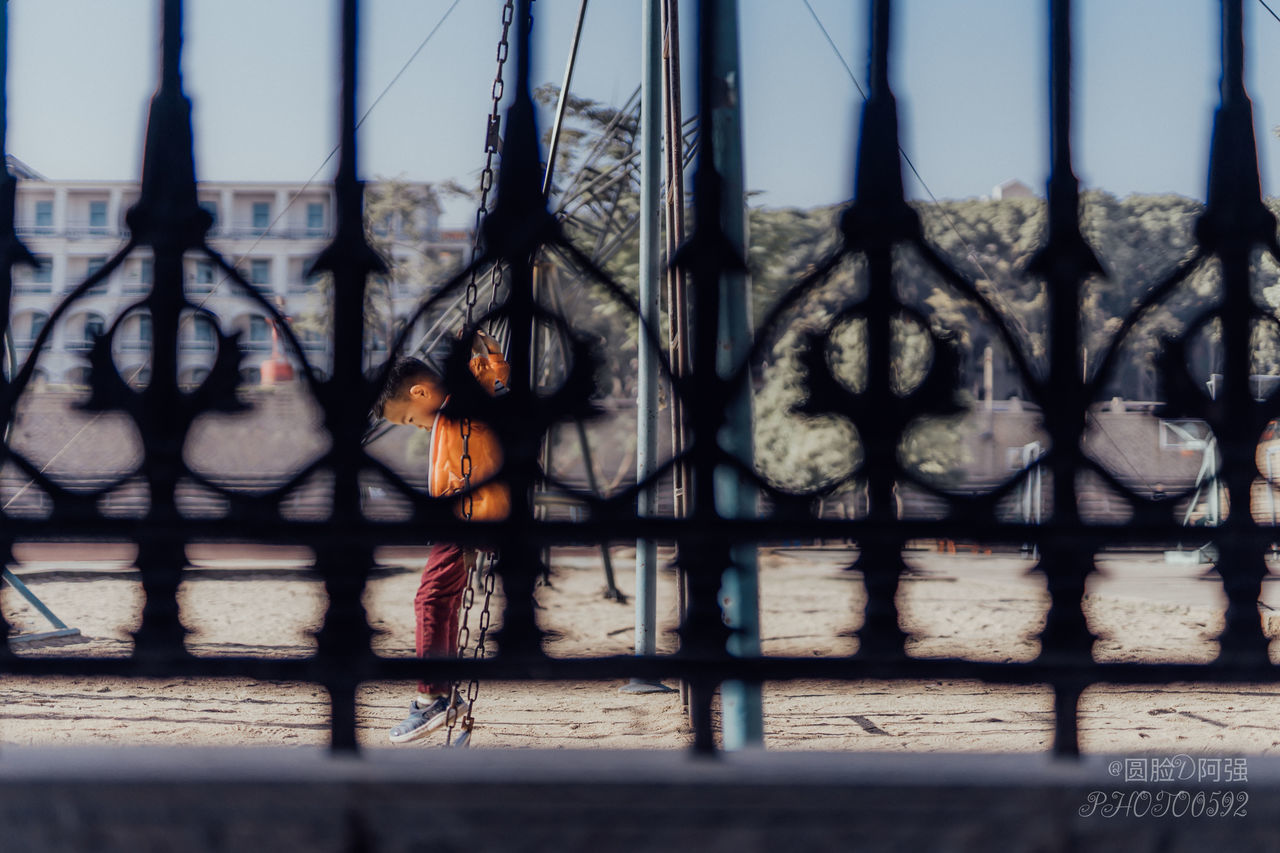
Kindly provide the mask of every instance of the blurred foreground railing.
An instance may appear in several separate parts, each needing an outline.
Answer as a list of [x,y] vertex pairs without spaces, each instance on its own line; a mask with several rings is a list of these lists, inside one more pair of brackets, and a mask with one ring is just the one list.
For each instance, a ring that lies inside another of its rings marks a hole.
[[[494,425],[508,450],[503,476],[514,488],[511,517],[500,523],[470,523],[366,452],[361,443],[379,380],[363,373],[365,282],[382,264],[365,239],[356,144],[358,0],[341,0],[340,162],[335,180],[336,230],[316,267],[334,278],[331,375],[321,380],[275,308],[206,242],[212,222],[197,203],[190,106],[181,88],[182,1],[163,0],[163,53],[159,86],[151,103],[140,198],[128,215],[129,243],[58,304],[19,370],[0,381],[0,417],[11,424],[53,328],[68,310],[140,247],[154,254],[154,279],[135,306],[152,317],[150,382],[135,388],[111,361],[115,325],[92,341],[90,411],[121,413],[136,425],[144,450],[136,469],[86,488],[68,488],[15,451],[6,460],[31,486],[32,497],[0,515],[0,557],[10,558],[14,541],[75,538],[134,541],[146,600],[131,657],[106,659],[55,653],[23,658],[0,646],[0,675],[239,676],[317,682],[331,695],[331,743],[336,750],[356,748],[355,699],[359,684],[372,679],[682,679],[691,685],[695,749],[713,750],[711,699],[722,682],[821,679],[856,686],[862,679],[935,680],[975,678],[998,684],[1047,684],[1055,694],[1055,753],[1077,752],[1077,700],[1095,683],[1276,682],[1256,604],[1275,532],[1246,511],[1229,511],[1220,527],[1191,533],[1174,516],[1176,497],[1136,492],[1082,450],[1089,408],[1101,397],[1128,332],[1194,270],[1212,259],[1222,267],[1221,293],[1185,334],[1220,322],[1225,379],[1213,400],[1187,374],[1183,338],[1167,340],[1160,362],[1168,415],[1207,421],[1222,451],[1219,481],[1232,510],[1250,506],[1259,436],[1280,410],[1276,397],[1255,401],[1249,387],[1251,335],[1258,324],[1276,324],[1253,298],[1250,262],[1255,251],[1277,252],[1274,220],[1261,202],[1251,106],[1245,91],[1241,0],[1222,0],[1223,92],[1214,124],[1207,207],[1197,226],[1197,251],[1124,320],[1111,346],[1086,377],[1079,366],[1081,285],[1102,270],[1078,229],[1078,189],[1070,154],[1070,1],[1049,0],[1049,110],[1052,145],[1048,238],[1026,274],[1044,279],[1050,304],[1047,357],[1039,364],[980,287],[949,264],[924,238],[918,215],[903,197],[895,99],[889,86],[890,0],[871,1],[870,91],[862,112],[854,197],[840,223],[840,245],[765,318],[747,357],[727,367],[715,363],[723,281],[740,267],[717,217],[723,185],[714,167],[715,133],[701,135],[693,235],[677,257],[693,278],[690,373],[667,380],[685,408],[690,444],[647,481],[606,498],[549,477],[540,467],[540,440],[554,425],[594,414],[596,356],[572,328],[564,382],[549,394],[531,385],[534,322],[564,325],[535,295],[533,259],[549,249],[590,275],[634,316],[635,302],[567,240],[540,192],[541,160],[529,84],[529,1],[517,3],[514,99],[506,117],[496,201],[484,222],[483,251],[467,271],[440,285],[422,313],[467,288],[473,268],[505,267],[503,294],[490,313],[510,326],[511,392],[495,400],[465,390],[465,351],[449,356],[455,410]],[[204,307],[183,290],[183,256],[201,253],[283,330],[305,386],[322,410],[329,448],[275,487],[247,490],[193,471],[183,454],[193,422],[204,413],[238,411],[239,360],[247,344],[218,330],[213,369],[193,391],[178,383],[179,329]],[[933,331],[925,307],[904,300],[895,281],[895,252],[911,251],[996,328],[1049,437],[1044,450],[1007,481],[977,493],[951,493],[924,479],[901,460],[903,439],[921,420],[957,412],[957,354],[952,340]],[[908,541],[960,539],[1016,548],[1034,544],[1051,599],[1038,658],[1022,664],[911,658],[895,604]],[[545,547],[630,541],[638,538],[676,543],[689,594],[674,655],[555,659],[546,655],[533,597]],[[717,443],[735,394],[786,323],[789,311],[851,257],[865,262],[865,276],[826,328],[803,338],[804,414],[831,414],[853,424],[863,448],[861,467],[819,494],[792,494],[777,488]],[[187,652],[176,593],[190,542],[292,543],[312,548],[330,601],[313,658],[195,658]],[[1228,605],[1219,658],[1207,664],[1096,663],[1081,601],[1098,552],[1117,543],[1155,545],[1213,538]],[[734,656],[717,595],[742,546],[799,539],[851,540],[866,594],[856,654],[838,659]],[[505,595],[496,653],[486,659],[392,660],[373,654],[362,596],[377,546],[439,540],[502,545],[496,569]],[[688,516],[636,515],[637,494],[680,462],[687,467],[692,498]],[[14,267],[32,261],[14,231],[14,178],[6,176],[0,197],[0,315],[10,315]],[[1080,519],[1081,475],[1097,477],[1132,507],[1132,522],[1119,527],[1089,524]],[[895,371],[896,322],[926,329],[933,352],[923,379],[904,389]],[[835,330],[851,322],[865,327],[864,380],[856,386],[834,372],[830,351]],[[767,498],[757,518],[723,517],[711,482],[733,472]],[[1000,509],[1022,494],[1031,472],[1052,491],[1039,525],[1016,521]],[[737,12],[731,0],[705,0],[699,5],[700,51],[716,51],[716,23]],[[393,521],[367,510],[365,477],[375,475],[409,512]],[[856,483],[860,512],[819,515],[820,498]],[[925,518],[901,517],[899,494],[906,489],[942,511]],[[542,490],[576,511],[543,516],[534,512],[534,488]],[[699,89],[703,114],[726,94],[705,73]],[[640,328],[640,345],[662,353],[657,328]],[[114,505],[104,495],[136,482]],[[287,512],[302,499],[306,513]]]

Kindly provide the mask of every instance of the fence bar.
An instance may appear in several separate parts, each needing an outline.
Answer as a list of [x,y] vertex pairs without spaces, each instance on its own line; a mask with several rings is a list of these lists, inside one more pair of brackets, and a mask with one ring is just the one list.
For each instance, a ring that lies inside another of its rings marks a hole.
[[[326,425],[335,439],[331,458],[335,484],[331,522],[340,530],[356,529],[362,519],[359,476],[360,458],[349,449],[360,446],[372,393],[363,379],[364,302],[368,274],[385,272],[385,266],[369,245],[365,236],[362,183],[358,177],[356,97],[358,90],[359,48],[359,0],[339,0],[340,40],[339,160],[334,182],[337,211],[335,237],[314,265],[314,270],[333,274],[333,374],[323,401]],[[331,603],[317,637],[317,658],[330,663],[323,670],[332,708],[330,722],[331,747],[337,752],[356,751],[355,698],[359,680],[356,662],[369,655],[370,629],[360,597],[373,563],[372,547],[366,538],[350,536],[333,548],[317,549],[316,571],[323,579]]]
[[[1049,0],[1049,64],[1050,174],[1047,184],[1049,241],[1029,265],[1029,274],[1044,277],[1050,305],[1050,358],[1048,386],[1054,393],[1042,393],[1046,424],[1051,440],[1047,466],[1052,473],[1053,522],[1065,530],[1080,525],[1076,472],[1084,467],[1082,445],[1090,399],[1080,365],[1081,347],[1079,324],[1081,289],[1086,276],[1101,273],[1101,267],[1079,231],[1078,183],[1071,163],[1071,0]],[[1051,602],[1041,640],[1041,659],[1091,660],[1093,641],[1082,610],[1087,577],[1093,569],[1093,549],[1073,536],[1040,541],[1038,570],[1046,576]],[[1078,685],[1055,683],[1055,734],[1052,748],[1057,755],[1078,755],[1076,708],[1080,692]]]
[[869,95],[865,102],[855,170],[854,202],[841,218],[847,249],[862,252],[866,257],[868,290],[863,309],[866,317],[866,389],[860,402],[846,411],[861,407],[866,411],[855,420],[866,447],[863,471],[868,502],[867,519],[890,535],[860,541],[861,548],[855,567],[862,572],[867,595],[862,628],[858,629],[859,655],[895,659],[903,657],[906,636],[899,625],[896,598],[900,576],[906,568],[901,556],[906,539],[898,535],[897,499],[898,467],[896,445],[906,422],[893,387],[891,324],[900,309],[893,280],[892,253],[895,245],[920,233],[917,216],[904,201],[896,104],[888,76],[892,3],[887,0],[874,0],[869,6]]
[[[114,324],[91,342],[89,411],[119,413],[142,435],[142,460],[119,478],[68,487],[14,448],[0,450],[49,509],[46,517],[26,517],[0,507],[0,554],[9,560],[14,540],[135,540],[145,600],[132,656],[13,655],[0,618],[0,676],[244,677],[318,684],[330,694],[330,745],[346,753],[357,749],[355,696],[369,680],[684,680],[689,684],[693,750],[716,751],[715,694],[723,694],[723,745],[730,750],[763,742],[760,683],[804,679],[846,682],[978,679],[996,685],[1047,685],[1054,695],[1053,753],[1071,757],[1081,750],[1080,698],[1094,684],[1280,683],[1256,606],[1276,531],[1251,517],[1259,438],[1280,402],[1254,399],[1249,383],[1255,326],[1276,320],[1254,297],[1253,265],[1259,249],[1280,256],[1275,219],[1262,202],[1253,112],[1244,84],[1243,0],[1222,0],[1221,100],[1213,122],[1207,204],[1195,227],[1196,253],[1128,314],[1090,372],[1082,368],[1081,295],[1103,270],[1080,229],[1080,190],[1071,155],[1072,2],[1049,0],[1047,238],[1027,270],[1046,284],[1046,354],[1030,353],[1018,318],[996,309],[999,294],[962,273],[928,241],[903,189],[897,108],[891,81],[892,0],[869,3],[869,87],[857,143],[854,191],[827,257],[797,281],[756,331],[747,297],[741,111],[752,57],[738,60],[737,0],[702,0],[698,5],[698,137],[691,236],[674,251],[675,269],[689,275],[688,301],[672,286],[674,349],[667,364],[657,314],[660,0],[645,2],[641,297],[590,262],[547,209],[531,81],[530,0],[517,3],[515,48],[510,93],[495,201],[484,221],[475,267],[436,285],[412,323],[456,301],[475,270],[501,265],[509,279],[485,318],[511,328],[509,393],[498,397],[465,390],[467,341],[455,346],[446,366],[450,412],[492,426],[501,438],[513,504],[507,520],[475,523],[455,517],[456,496],[428,497],[363,448],[367,412],[380,386],[364,375],[366,282],[384,267],[367,241],[356,150],[360,2],[338,0],[336,233],[314,266],[333,279],[332,376],[318,380],[282,317],[205,241],[212,221],[197,203],[191,105],[182,85],[183,0],[161,0],[163,40],[146,134],[139,201],[127,214],[130,242],[53,307],[23,366],[0,380],[0,419],[10,428],[54,326],[139,248],[153,252],[155,283],[128,311],[152,317],[150,382],[131,384],[113,365]],[[208,413],[241,411],[240,345],[218,329],[217,361],[198,389],[181,388],[177,374],[181,324],[200,307],[187,299],[183,279],[186,256],[202,253],[288,338],[321,411],[329,449],[280,487],[247,491],[212,481],[188,467],[183,454],[193,423]],[[1083,452],[1091,408],[1108,387],[1144,311],[1165,299],[1205,260],[1221,267],[1221,292],[1158,357],[1167,417],[1204,419],[1219,447],[1226,516],[1217,528],[1183,529],[1168,502],[1130,488]],[[974,539],[989,546],[1033,544],[1050,598],[1038,657],[1026,663],[912,658],[896,605],[909,540]],[[948,492],[902,461],[904,440],[920,421],[959,412],[961,348],[902,282],[902,257],[915,257],[992,327],[1048,434],[1047,449],[1001,483],[976,493]],[[1187,539],[1214,542],[1228,606],[1217,659],[1206,664],[1098,663],[1082,603],[1098,552],[1119,543],[1157,545]],[[191,542],[290,544],[311,547],[329,599],[313,658],[285,660],[250,656],[206,658],[188,654],[177,594]],[[503,547],[495,570],[503,585],[502,622],[495,656],[428,661],[374,656],[363,603],[375,547],[430,542]],[[539,462],[541,442],[558,425],[596,414],[598,357],[587,334],[571,327],[558,303],[542,304],[533,293],[533,259],[544,252],[570,263],[638,325],[644,432],[636,486],[608,496],[557,481]],[[805,298],[828,284],[835,301],[825,327],[799,334],[800,415],[836,416],[854,426],[861,446],[862,466],[837,485],[866,495],[867,511],[855,518],[821,519],[813,508],[828,492],[789,493],[766,482],[752,462],[750,379]],[[763,656],[760,651],[755,556],[757,543],[793,539],[851,540],[866,596],[855,655],[832,658]],[[635,654],[562,659],[546,655],[534,597],[543,548],[640,541]],[[674,542],[688,591],[675,655],[655,654],[656,541]],[[16,180],[0,173],[0,315],[9,320],[13,265],[32,261],[15,233]],[[1185,364],[1186,340],[1218,322],[1225,377],[1219,394],[1207,398]],[[534,393],[532,329],[558,327],[567,357],[564,385]],[[1124,528],[1087,523],[1080,508],[1085,476],[1100,477],[1133,511]],[[677,423],[689,436],[673,460],[657,460],[655,392],[662,373],[669,377]],[[917,387],[900,387],[899,329],[912,323],[927,337],[931,358]],[[865,334],[862,382],[836,376],[834,333],[856,324]],[[362,507],[361,479],[372,472],[408,507],[404,518],[383,521]],[[326,518],[298,520],[281,511],[318,478],[332,483]],[[149,493],[141,517],[104,515],[105,498],[135,480]],[[225,516],[185,515],[178,491],[195,483],[226,505]],[[0,2],[0,155],[6,146],[8,7]],[[679,467],[682,511],[659,517],[652,500],[659,480]],[[536,517],[531,496],[536,487],[582,508],[571,521]],[[900,498],[909,487],[943,504],[945,518],[903,517]],[[1052,507],[1037,513],[1041,470],[1050,478]],[[615,200],[630,187],[622,172],[607,184]],[[1001,508],[1028,494],[1023,519]],[[673,242],[682,208],[673,185]]]
[[134,636],[138,656],[155,659],[186,656],[176,594],[186,560],[183,543],[165,534],[166,530],[181,524],[175,496],[179,475],[184,469],[181,450],[194,413],[179,394],[176,371],[179,327],[184,306],[182,261],[185,252],[201,245],[209,220],[197,204],[190,103],[183,92],[181,74],[183,3],[179,0],[163,0],[161,76],[148,116],[139,202],[126,214],[132,236],[138,244],[150,246],[154,253],[154,286],[141,304],[141,311],[150,315],[153,332],[150,382],[141,392],[124,387],[109,360],[109,341],[100,335],[90,353],[92,394],[86,408],[97,411],[123,410],[131,414],[145,437],[143,470],[151,497],[145,523],[138,528],[136,565],[141,574],[145,598],[140,627]]
[[539,244],[549,239],[556,226],[541,190],[542,162],[530,81],[531,45],[531,0],[516,3],[516,51],[514,97],[508,113],[497,184],[497,200],[483,227],[486,251],[501,260],[509,271],[510,293],[504,308],[511,331],[508,357],[512,380],[510,391],[501,401],[509,407],[499,418],[481,418],[499,430],[505,450],[504,474],[511,483],[511,510],[495,571],[500,576],[505,596],[502,627],[498,633],[499,656],[542,657],[542,633],[537,624],[533,594],[537,578],[544,573],[540,551],[528,532],[534,525],[532,489],[542,475],[539,468],[541,431],[534,435],[525,427],[545,417],[533,383],[532,334],[538,310],[533,290],[534,278],[533,259]]
[[1265,546],[1252,535],[1258,529],[1250,511],[1252,484],[1257,475],[1255,460],[1257,442],[1268,417],[1255,402],[1250,387],[1253,324],[1260,313],[1252,295],[1251,256],[1256,247],[1267,249],[1277,256],[1276,220],[1262,202],[1252,106],[1244,86],[1243,0],[1221,0],[1222,50],[1221,102],[1214,119],[1206,211],[1196,225],[1200,244],[1217,253],[1223,275],[1221,312],[1224,384],[1208,414],[1222,460],[1221,482],[1225,484],[1229,510],[1218,531],[1219,571],[1228,600],[1225,629],[1220,637],[1220,660],[1263,665],[1268,662],[1268,641],[1263,632],[1257,605],[1266,574]]

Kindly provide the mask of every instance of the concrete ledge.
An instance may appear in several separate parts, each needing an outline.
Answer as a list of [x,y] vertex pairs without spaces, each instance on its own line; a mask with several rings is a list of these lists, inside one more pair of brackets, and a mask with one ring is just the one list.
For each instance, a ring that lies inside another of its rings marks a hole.
[[[411,851],[655,850],[672,851],[902,850],[991,851],[1198,851],[1226,844],[1239,851],[1274,850],[1280,843],[1280,758],[1248,758],[1248,782],[1211,784],[1193,779],[1161,785],[1125,782],[1108,757],[1063,763],[1038,755],[743,753],[707,759],[663,752],[374,750],[359,759],[335,758],[317,750],[13,749],[0,753],[0,851],[187,851],[223,851],[407,853]],[[1130,796],[1138,792],[1187,792],[1181,817],[1125,814],[1106,817],[1086,804],[1091,791]],[[1191,797],[1215,791],[1247,794],[1242,815],[1192,816]]]

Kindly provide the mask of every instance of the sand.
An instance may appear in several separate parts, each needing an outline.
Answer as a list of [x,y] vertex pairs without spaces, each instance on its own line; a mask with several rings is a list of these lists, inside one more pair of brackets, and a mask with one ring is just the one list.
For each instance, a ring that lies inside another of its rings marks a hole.
[[[8,678],[0,679],[0,745],[324,744],[327,736],[327,702],[318,686],[239,679]],[[1051,695],[1045,688],[995,686],[975,682],[837,683],[801,681],[765,685],[766,745],[787,750],[1043,751],[1051,741]],[[907,555],[914,571],[904,580],[898,600],[913,656],[960,655],[979,660],[1027,660],[1035,656],[1048,598],[1029,558],[1018,554],[939,554],[921,549]],[[312,652],[325,596],[298,553],[281,549],[195,550],[180,595],[193,654],[304,657]],[[1280,749],[1280,689],[1245,685],[1093,688],[1081,699],[1081,745],[1090,752],[1269,753]],[[691,737],[679,693],[623,695],[615,683],[481,684],[475,747],[685,749]],[[1160,554],[1113,556],[1090,585],[1086,614],[1099,640],[1094,653],[1099,660],[1202,661],[1212,659],[1222,622],[1220,585],[1199,566],[1168,566]],[[845,568],[854,557],[847,549],[776,548],[761,552],[762,637],[765,654],[837,656],[854,652],[863,599],[859,575]],[[128,655],[142,600],[127,548],[27,547],[15,568],[38,596],[84,637],[72,645],[57,641],[18,646],[20,654]],[[538,590],[542,626],[555,634],[546,648],[554,656],[627,653],[633,645],[634,607],[606,599],[599,555],[583,550],[556,551],[551,585]],[[379,654],[412,655],[411,603],[424,553],[410,549],[386,549],[365,598]],[[360,693],[359,737],[366,747],[408,749],[440,746],[440,736],[396,748],[387,744],[386,731],[404,715],[412,684],[370,683]],[[659,581],[659,652],[674,650],[675,578],[665,571]],[[0,605],[21,634],[47,630],[43,619],[6,585]],[[619,588],[634,590],[634,555],[628,548],[612,551]],[[1269,582],[1264,601],[1277,607]]]

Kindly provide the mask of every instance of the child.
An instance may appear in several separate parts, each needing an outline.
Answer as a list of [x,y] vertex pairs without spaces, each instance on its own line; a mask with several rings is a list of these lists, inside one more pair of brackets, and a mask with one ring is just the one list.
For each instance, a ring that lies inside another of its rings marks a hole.
[[[448,396],[439,371],[421,360],[409,358],[399,360],[391,370],[374,412],[392,423],[432,430],[429,460],[429,493],[434,496],[452,495],[467,487],[463,472],[463,423],[439,413]],[[459,609],[467,581],[469,564],[474,564],[475,555],[452,543],[436,543],[432,546],[414,601],[416,629],[415,646],[417,656],[456,656],[459,630]],[[503,455],[496,436],[487,425],[471,420],[466,449],[471,461],[470,519],[485,521],[505,519],[510,510],[510,495],[506,484],[491,480],[501,468]],[[406,719],[390,730],[390,741],[400,743],[417,739],[445,725],[451,713],[466,713],[453,693],[452,684],[446,683],[420,683]],[[507,385],[510,370],[495,339],[482,332],[476,334],[469,368],[488,393],[496,394]],[[455,513],[466,518],[466,496],[457,500]]]

